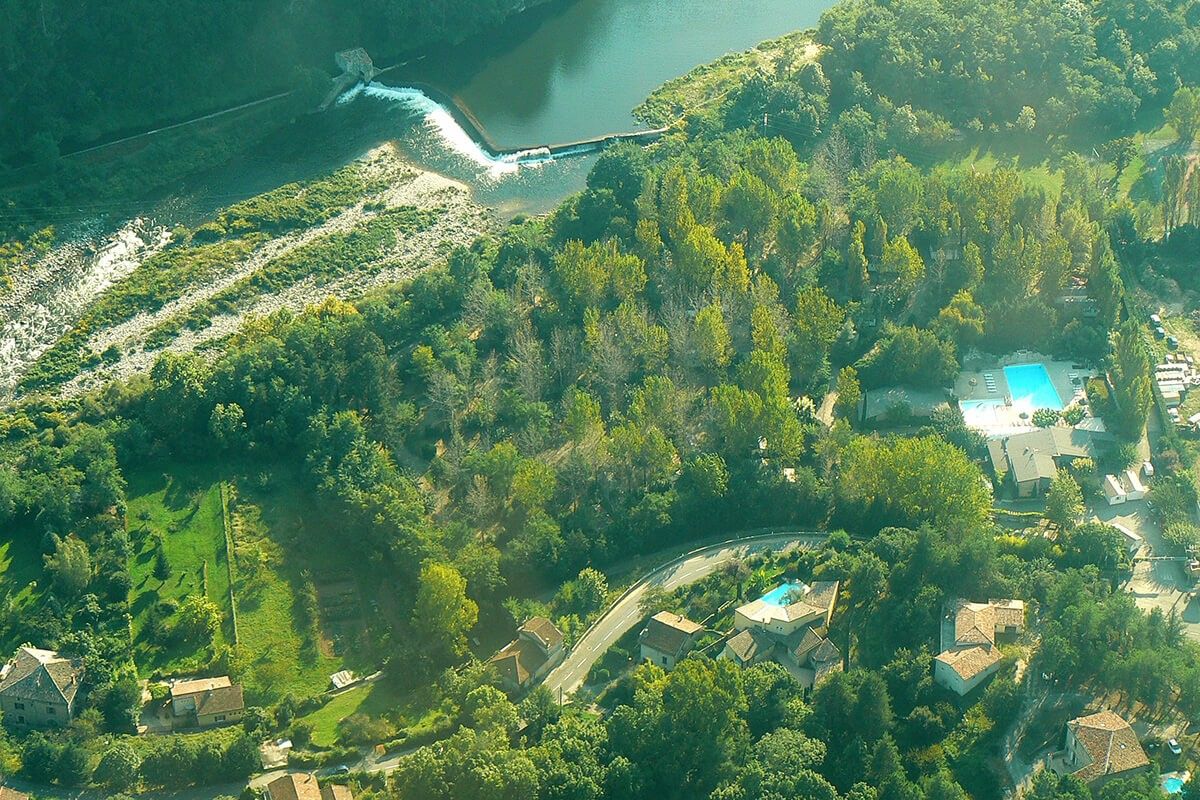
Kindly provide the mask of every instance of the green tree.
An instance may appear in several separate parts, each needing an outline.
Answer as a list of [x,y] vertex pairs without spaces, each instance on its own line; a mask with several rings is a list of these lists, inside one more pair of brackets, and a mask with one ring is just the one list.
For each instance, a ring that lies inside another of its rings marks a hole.
[[925,276],[925,264],[919,253],[905,237],[898,237],[884,245],[881,272],[894,276],[895,282],[892,287],[893,299],[903,299],[910,295]]
[[138,779],[138,770],[142,768],[142,760],[131,746],[121,741],[116,741],[104,751],[96,768],[96,782],[101,783],[104,788],[111,789],[115,792],[123,792],[136,786]]
[[214,601],[201,593],[192,593],[181,605],[178,612],[178,632],[187,642],[204,647],[211,646],[213,639],[220,627],[222,616],[221,608]]
[[870,277],[868,270],[868,262],[865,250],[866,227],[864,221],[858,220],[854,226],[846,259],[847,267],[846,280],[847,290],[851,297],[861,298],[869,285]]
[[1200,129],[1200,90],[1185,86],[1179,88],[1175,93],[1171,102],[1165,112],[1166,121],[1176,129],[1180,142],[1191,143]]
[[731,338],[720,306],[714,303],[702,308],[695,317],[693,336],[696,350],[700,363],[705,370],[713,374],[718,374],[728,367],[733,354]]
[[241,406],[236,403],[218,404],[214,407],[209,424],[209,432],[220,447],[228,450],[244,445],[247,427],[245,421],[245,415]]
[[942,309],[937,318],[937,326],[946,337],[952,339],[961,347],[973,346],[983,337],[986,319],[984,311],[967,290],[960,290],[953,297],[948,305]]
[[837,414],[853,421],[857,421],[859,413],[859,407],[862,397],[862,391],[857,372],[852,366],[846,366],[839,371],[837,379],[837,387],[838,397],[836,407]]
[[887,524],[918,526],[925,523],[948,527],[984,525],[990,513],[991,496],[977,467],[963,451],[936,436],[882,440],[859,436],[843,451],[835,491],[835,520],[850,530],[861,529],[872,530]]
[[1069,471],[1059,467],[1046,495],[1045,510],[1045,518],[1068,531],[1078,523],[1084,511],[1084,505],[1081,488]]
[[419,586],[413,611],[413,625],[419,636],[444,657],[458,657],[465,653],[467,648],[467,634],[475,625],[478,619],[478,605],[466,596],[466,581],[451,565],[429,562],[420,572]]
[[1145,427],[1153,400],[1150,376],[1150,360],[1148,350],[1136,320],[1131,318],[1122,324],[1113,336],[1112,351],[1112,398],[1114,405],[1115,428],[1130,438],[1140,436]]
[[92,576],[92,564],[89,549],[86,543],[77,537],[72,536],[65,539],[55,538],[55,552],[44,557],[46,569],[51,575],[56,587],[71,597],[78,595],[88,586]]

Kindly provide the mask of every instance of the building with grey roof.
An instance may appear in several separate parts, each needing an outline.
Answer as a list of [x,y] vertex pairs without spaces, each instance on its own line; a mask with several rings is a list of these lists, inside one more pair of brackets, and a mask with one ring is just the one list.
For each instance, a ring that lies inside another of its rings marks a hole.
[[56,652],[25,645],[19,648],[13,659],[0,670],[0,709],[6,721],[16,725],[33,727],[66,726],[72,718],[75,708],[75,701],[84,672],[82,661],[61,656]]
[[1080,458],[1095,459],[1102,445],[1113,440],[1111,435],[1091,430],[1056,426],[988,441],[989,458],[994,474],[1003,481],[1013,484],[1019,497],[1040,497],[1046,492],[1058,469]]

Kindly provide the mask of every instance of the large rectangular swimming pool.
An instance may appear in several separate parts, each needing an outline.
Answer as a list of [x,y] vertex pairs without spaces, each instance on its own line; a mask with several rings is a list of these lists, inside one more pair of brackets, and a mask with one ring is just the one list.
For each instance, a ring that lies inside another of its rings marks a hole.
[[1029,412],[1039,409],[1061,410],[1065,408],[1063,401],[1056,390],[1044,365],[1039,363],[1003,367],[1013,405]]
[[786,582],[776,587],[761,597],[762,602],[779,607],[785,607],[791,604],[789,600],[794,596],[798,596],[803,594],[807,588],[804,584],[797,581],[798,582]]

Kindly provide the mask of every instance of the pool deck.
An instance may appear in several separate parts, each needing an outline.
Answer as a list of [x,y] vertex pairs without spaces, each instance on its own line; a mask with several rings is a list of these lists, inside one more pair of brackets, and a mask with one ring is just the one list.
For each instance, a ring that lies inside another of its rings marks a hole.
[[[1013,406],[1010,388],[1004,372],[1005,367],[1040,363],[1045,369],[1065,409],[1084,396],[1084,387],[1088,378],[1094,375],[1095,371],[1076,362],[1057,361],[1036,352],[1019,351],[999,359],[989,358],[968,359],[971,368],[961,372],[955,382],[954,391],[960,403],[964,404],[964,414],[967,424],[982,431],[991,438],[1011,435],[1036,429],[1031,420],[1020,418],[1021,410]],[[980,401],[991,401],[982,408],[970,409],[971,405]]]

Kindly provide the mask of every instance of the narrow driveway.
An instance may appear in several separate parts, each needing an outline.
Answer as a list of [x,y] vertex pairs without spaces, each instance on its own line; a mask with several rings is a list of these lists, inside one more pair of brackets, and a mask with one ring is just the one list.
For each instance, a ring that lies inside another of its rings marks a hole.
[[694,582],[710,574],[731,561],[765,551],[816,546],[826,541],[827,533],[793,532],[764,534],[731,540],[695,550],[655,569],[632,585],[582,636],[561,664],[549,673],[543,684],[556,696],[564,698],[582,685],[592,667],[614,643],[642,620],[641,601],[650,588],[659,588],[669,591]]

